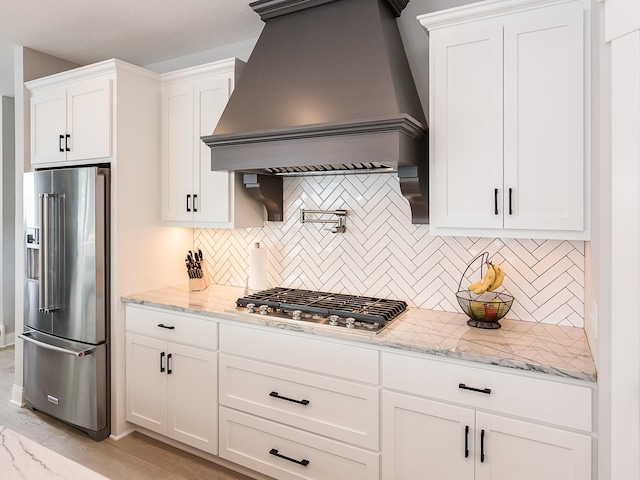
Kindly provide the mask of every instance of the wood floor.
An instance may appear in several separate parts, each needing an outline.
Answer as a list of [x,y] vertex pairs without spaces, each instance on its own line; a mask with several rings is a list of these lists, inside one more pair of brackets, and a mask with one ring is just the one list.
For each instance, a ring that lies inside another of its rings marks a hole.
[[11,391],[14,380],[14,347],[0,348],[0,424],[24,436],[113,480],[141,480],[145,479],[166,480],[252,480],[247,477],[210,462],[157,441],[139,433],[134,433],[116,442],[110,439],[95,443],[85,434],[67,425],[39,412],[33,412],[25,408],[20,408],[10,403]]

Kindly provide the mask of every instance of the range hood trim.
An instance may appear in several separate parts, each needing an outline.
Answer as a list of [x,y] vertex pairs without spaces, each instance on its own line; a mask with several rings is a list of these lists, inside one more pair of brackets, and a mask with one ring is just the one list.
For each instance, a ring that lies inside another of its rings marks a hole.
[[335,122],[306,125],[301,126],[231,134],[221,134],[202,136],[201,140],[211,148],[216,147],[235,146],[259,143],[292,140],[299,140],[309,138],[333,137],[341,135],[357,135],[390,132],[398,131],[416,140],[427,142],[428,138],[426,127],[406,113],[396,117],[362,120],[363,121]]

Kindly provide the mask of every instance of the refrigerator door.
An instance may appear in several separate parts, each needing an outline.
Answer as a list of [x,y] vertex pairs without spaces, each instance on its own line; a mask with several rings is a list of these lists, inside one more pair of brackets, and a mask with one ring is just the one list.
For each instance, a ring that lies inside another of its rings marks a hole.
[[25,372],[30,372],[25,377],[26,400],[28,405],[87,431],[95,439],[105,438],[109,433],[108,425],[107,384],[106,380],[107,364],[107,345],[87,345],[58,338],[33,330],[29,330],[18,336],[24,340],[24,358]]
[[25,240],[27,248],[27,279],[25,283],[25,324],[44,332],[85,343],[97,344],[105,341],[108,313],[107,291],[108,285],[107,233],[108,199],[108,170],[94,167],[42,171],[25,174]]

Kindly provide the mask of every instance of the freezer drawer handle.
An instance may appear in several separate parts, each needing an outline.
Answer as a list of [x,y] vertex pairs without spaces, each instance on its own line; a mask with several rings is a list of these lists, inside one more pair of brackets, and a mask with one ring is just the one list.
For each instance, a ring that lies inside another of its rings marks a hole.
[[277,449],[271,449],[269,453],[280,458],[284,459],[289,461],[306,467],[310,464],[309,460],[304,459],[302,460],[298,460],[279,454]]
[[274,391],[273,391],[268,394],[272,397],[278,398],[284,400],[291,402],[296,403],[303,405],[307,405],[311,402],[310,401],[305,399],[301,400],[298,400],[282,396],[280,396],[278,392]]
[[157,327],[168,329],[175,329],[175,326],[167,326],[162,323],[157,325],[159,326]]
[[477,392],[487,394],[491,394],[491,389],[489,388],[480,389],[471,387],[467,387],[464,383],[460,383],[459,386],[460,389],[463,389]]
[[93,348],[84,350],[76,351],[63,348],[59,347],[43,342],[36,340],[30,336],[29,332],[17,335],[19,338],[43,348],[71,355],[78,357],[82,357],[92,353],[97,349]]

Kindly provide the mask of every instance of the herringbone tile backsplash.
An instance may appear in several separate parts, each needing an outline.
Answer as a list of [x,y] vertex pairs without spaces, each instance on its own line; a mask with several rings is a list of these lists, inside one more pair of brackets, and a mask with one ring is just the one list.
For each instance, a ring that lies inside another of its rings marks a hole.
[[[489,252],[491,260],[502,265],[506,273],[504,288],[516,298],[507,318],[584,327],[584,242],[431,236],[428,226],[411,224],[408,201],[401,194],[397,176],[392,174],[371,174],[367,175],[338,175],[284,178],[284,222],[265,222],[264,227],[231,230],[213,229],[195,229],[195,246],[201,248],[209,261],[211,280],[219,284],[245,286],[249,269],[249,252],[255,241],[268,248],[269,270],[269,285],[406,300],[410,306],[455,312],[460,310],[455,297],[459,282],[468,263],[484,251]],[[332,234],[321,224],[300,224],[300,209],[348,210],[345,233]]]

